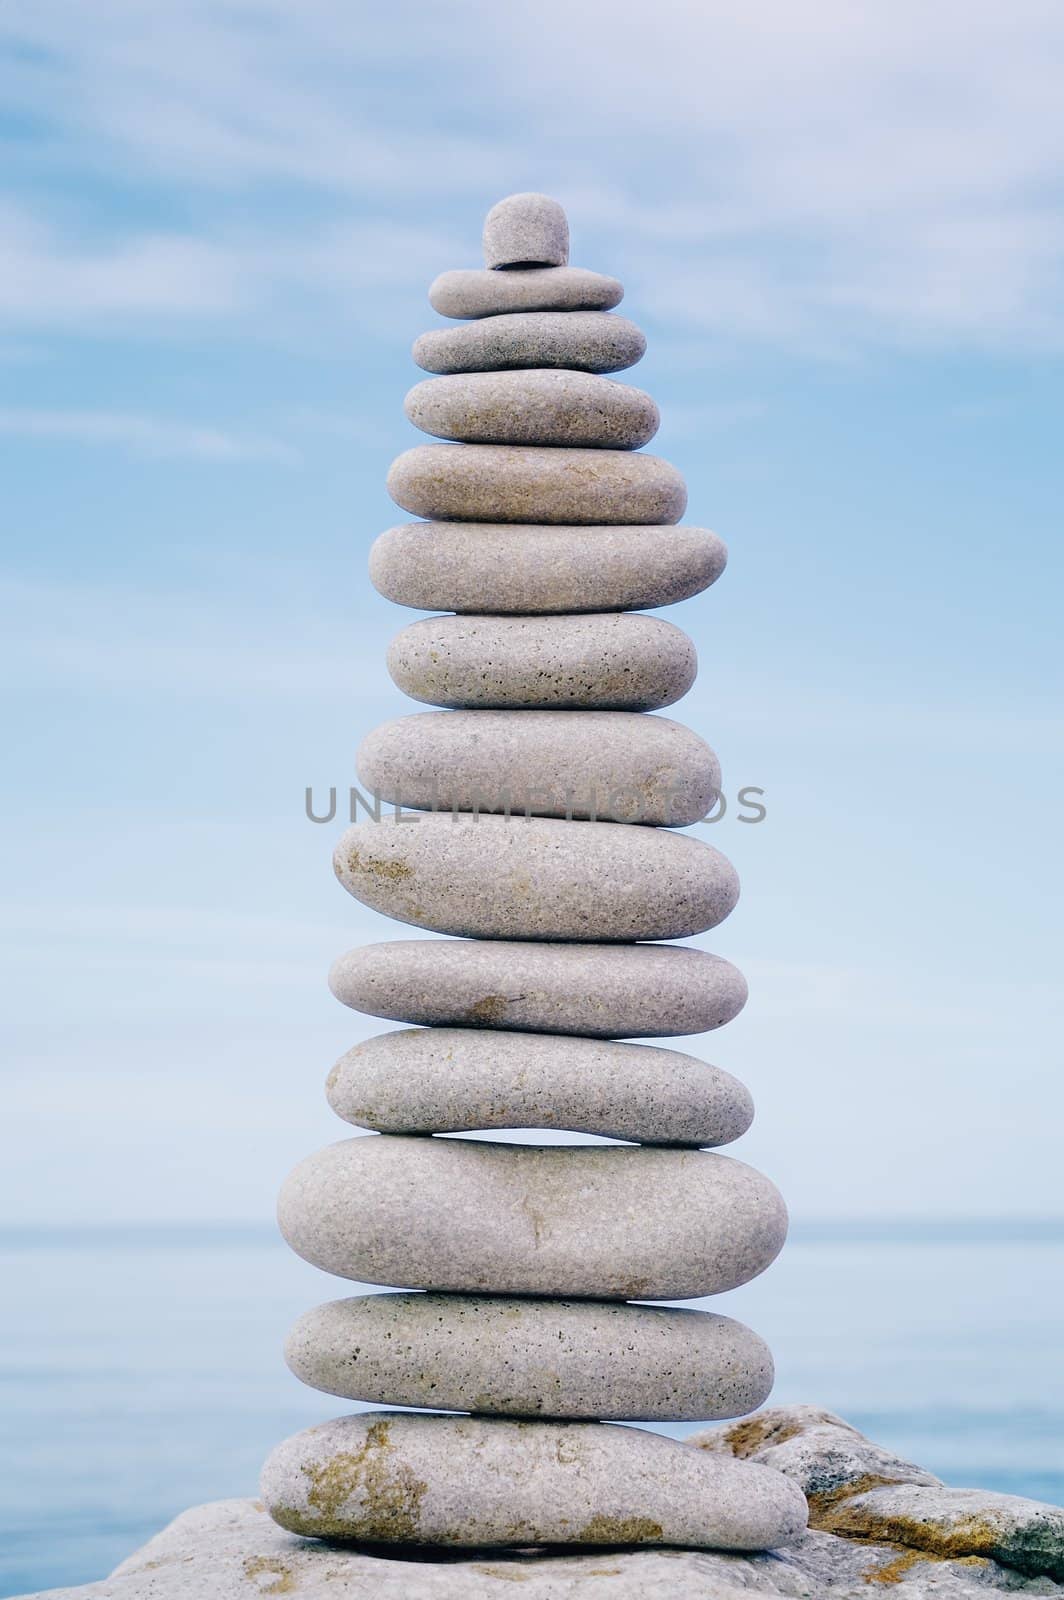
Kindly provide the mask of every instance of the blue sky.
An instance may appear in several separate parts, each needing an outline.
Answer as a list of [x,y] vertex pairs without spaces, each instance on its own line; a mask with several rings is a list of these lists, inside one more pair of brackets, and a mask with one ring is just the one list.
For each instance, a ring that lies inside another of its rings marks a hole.
[[745,968],[753,994],[737,1023],[689,1046],[750,1082],[759,1118],[737,1152],[771,1173],[798,1214],[1061,1213],[1059,927],[1061,359],[1064,348],[1064,117],[1058,96],[1064,21],[1051,4],[657,4],[305,4],[33,1],[0,13],[0,430],[4,533],[7,879],[3,1215],[12,1220],[269,1216],[280,1177],[311,1148],[341,1134],[321,1091],[333,1058],[376,1027],[332,1002],[324,974],[340,949],[404,932],[358,907],[331,878],[332,831],[303,819],[304,786],[350,783],[360,734],[407,709],[382,665],[387,638],[414,617],[383,602],[364,576],[368,545],[398,514],[382,487],[390,459],[416,440],[401,411],[414,335],[437,322],[424,293],[439,270],[478,263],[481,216],[505,192],[544,188],[568,207],[575,263],[617,274],[651,348],[629,376],[661,404],[660,451],[690,483],[689,517],[726,538],[732,562],[715,590],[669,613],[697,639],[702,674],[677,713],[719,749],[727,792],[760,784],[768,819],[703,830],[740,868],[744,899],[708,944]]

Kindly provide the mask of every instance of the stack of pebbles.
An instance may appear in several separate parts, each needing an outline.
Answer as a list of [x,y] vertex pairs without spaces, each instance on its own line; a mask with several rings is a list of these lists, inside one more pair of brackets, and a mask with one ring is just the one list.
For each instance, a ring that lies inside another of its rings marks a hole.
[[[311,1428],[279,1445],[264,1468],[263,1499],[279,1524],[299,1534],[369,1543],[461,1546],[649,1544],[757,1551],[791,1541],[806,1523],[804,1496],[780,1473],[610,1420],[667,1422],[737,1417],[760,1405],[772,1384],[771,1354],[752,1330],[712,1312],[632,1302],[685,1300],[732,1289],[764,1270],[784,1243],[786,1212],[772,1184],[744,1164],[706,1149],[739,1138],[753,1115],[747,1090],[725,1072],[681,1052],[617,1040],[713,1030],[736,1016],[747,993],[740,972],[714,954],[668,943],[716,926],[739,893],[734,869],[716,849],[678,830],[711,809],[720,775],[711,749],[678,722],[647,714],[680,698],[696,674],[693,642],[669,622],[637,613],[700,592],[721,573],[726,552],[708,530],[677,526],[687,495],[676,468],[638,450],[657,429],[658,410],[647,393],[600,376],[635,364],[646,342],[632,322],[610,312],[623,293],[615,279],[568,266],[568,223],[554,200],[526,193],[499,202],[484,226],[486,269],[444,273],[429,292],[435,309],[464,323],[422,335],[413,354],[432,377],[410,391],[407,415],[442,442],[411,449],[393,464],[388,487],[401,507],[423,518],[385,532],[370,557],[375,585],[399,604],[452,613],[413,623],[392,642],[388,668],[413,699],[450,709],[406,716],[371,733],[359,751],[359,777],[388,807],[342,836],[335,871],[352,896],[394,919],[450,937],[384,943],[348,952],[332,971],[333,992],[353,1009],[419,1026],[376,1036],[343,1056],[327,1082],[334,1111],[377,1136],[346,1139],[311,1156],[288,1177],[279,1203],[282,1232],[298,1254],[339,1277],[401,1289],[334,1301],[305,1314],[288,1338],[287,1361],[307,1384],[350,1399],[423,1411],[368,1410]],[[512,1143],[438,1135],[537,1126],[631,1143]]]

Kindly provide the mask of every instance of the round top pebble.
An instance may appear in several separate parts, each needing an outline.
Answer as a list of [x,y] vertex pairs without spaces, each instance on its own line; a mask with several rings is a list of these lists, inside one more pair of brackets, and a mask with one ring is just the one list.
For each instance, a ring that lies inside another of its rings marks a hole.
[[489,269],[504,269],[567,265],[569,255],[569,230],[565,212],[558,202],[543,194],[527,192],[508,196],[493,206],[486,217],[483,233],[483,249],[485,264]]

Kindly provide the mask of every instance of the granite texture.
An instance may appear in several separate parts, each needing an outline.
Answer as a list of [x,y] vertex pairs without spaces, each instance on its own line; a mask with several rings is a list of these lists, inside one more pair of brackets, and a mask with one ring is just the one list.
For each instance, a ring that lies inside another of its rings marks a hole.
[[654,399],[640,389],[585,372],[551,368],[451,375],[424,380],[409,391],[403,405],[408,420],[423,432],[446,440],[479,443],[606,448],[630,450],[645,445],[657,431],[660,419]]
[[434,280],[428,292],[429,303],[440,314],[457,319],[472,319],[506,313],[548,311],[610,310],[623,299],[623,285],[611,276],[571,266],[562,266],[507,272],[478,269],[447,270]]
[[382,1132],[441,1133],[502,1128],[545,1128],[580,1132],[640,1143],[719,1146],[739,1138],[752,1124],[753,1104],[748,1089],[728,1072],[687,1054],[665,1048],[553,1034],[437,1027],[395,1030],[361,1042],[343,1055],[329,1074],[325,1091],[333,1111],[346,1121]]
[[427,521],[402,524],[384,531],[373,544],[369,558],[369,574],[378,591],[393,602],[417,609],[471,613],[527,614],[619,611],[667,606],[702,592],[718,579],[727,563],[726,545],[708,529],[671,525],[556,526]]
[[910,1484],[941,1488],[940,1479],[873,1442],[834,1414],[808,1405],[768,1408],[742,1424],[691,1436],[690,1442],[697,1447],[756,1460],[773,1466],[798,1482],[814,1509],[815,1514],[873,1485]]
[[398,505],[416,515],[447,520],[560,524],[622,523],[645,524],[679,522],[686,505],[686,489],[679,471],[661,458],[637,452],[492,445],[417,445],[394,460],[387,477],[388,492]]
[[426,703],[453,707],[570,709],[584,711],[646,711],[670,705],[685,695],[698,673],[695,645],[687,634],[665,619],[627,612],[544,617],[504,616],[446,616],[423,619],[402,630],[392,641],[387,652],[387,667],[396,685],[410,697]]
[[338,879],[355,898],[392,919],[437,932],[481,939],[625,941],[682,939],[718,925],[738,900],[738,878],[728,859],[712,846],[691,835],[637,825],[518,816],[420,812],[357,823],[344,832],[332,857]]
[[335,962],[328,977],[334,996],[353,1009],[383,1018],[417,1024],[545,1032],[620,1039],[695,1034],[725,1025],[744,1008],[748,988],[740,971],[729,962],[706,951],[684,946],[535,943],[433,939],[389,941],[349,950]]
[[1008,1564],[1029,1575],[1044,1573],[1064,1583],[1064,1510],[1040,1502],[981,1489],[933,1488],[907,1484],[873,1487],[827,1509],[818,1510],[818,1526],[845,1538],[898,1542],[939,1557],[956,1556],[962,1552]]
[[356,757],[360,783],[381,799],[409,808],[448,811],[498,810],[501,797],[517,814],[673,826],[694,824],[714,809],[720,790],[720,767],[712,750],[691,730],[667,718],[620,711],[469,710],[420,713],[381,725],[362,741]]
[[288,1335],[284,1353],[291,1371],[307,1385],[344,1398],[384,1405],[487,1414],[576,1420],[623,1419],[661,1422],[730,1417],[749,1412],[762,1403],[772,1387],[773,1363],[765,1342],[740,1322],[704,1311],[580,1300],[542,1300],[429,1293],[384,1293],[333,1301],[304,1313]]
[[485,220],[482,237],[483,256],[487,269],[508,269],[566,265],[569,253],[569,229],[565,211],[557,201],[547,195],[535,192],[522,192],[504,198],[491,208]]
[[[694,1447],[771,1466],[793,1479],[808,1499],[811,1526],[846,1540],[893,1545],[909,1553],[901,1571],[911,1570],[923,1555],[937,1562],[966,1561],[974,1578],[996,1571],[999,1564],[1038,1580],[1064,1581],[1064,1508],[988,1490],[947,1487],[933,1475],[877,1445],[833,1413],[810,1406],[774,1407],[745,1421],[690,1437]],[[1038,1587],[1031,1592],[1054,1593],[1054,1587]]]
[[381,1134],[362,1135],[322,1148],[299,1164],[282,1185],[278,1208],[280,1229],[292,1249],[322,1270],[365,1283],[463,1293],[520,1294],[601,1299],[682,1300],[726,1291],[759,1275],[775,1258],[784,1242],[787,1218],[782,1199],[767,1178],[734,1158],[707,1151],[631,1145],[542,1145]]
[[481,372],[523,368],[563,368],[603,374],[630,368],[642,358],[646,348],[646,337],[634,323],[616,313],[599,311],[544,311],[504,313],[455,327],[436,328],[417,337],[412,348],[413,359],[423,370],[438,374]]

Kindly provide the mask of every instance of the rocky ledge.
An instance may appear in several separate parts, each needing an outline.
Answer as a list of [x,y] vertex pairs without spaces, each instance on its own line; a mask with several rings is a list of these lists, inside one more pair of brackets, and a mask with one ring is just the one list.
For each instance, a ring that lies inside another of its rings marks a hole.
[[669,1549],[600,1548],[588,1553],[534,1551],[440,1554],[391,1548],[386,1555],[294,1537],[273,1524],[259,1501],[240,1499],[204,1505],[185,1512],[101,1583],[49,1592],[48,1600],[247,1600],[255,1596],[292,1595],[308,1600],[511,1600],[518,1582],[522,1600],[745,1600],[761,1594],[799,1600],[864,1600],[882,1591],[909,1600],[984,1600],[993,1593],[1064,1596],[1064,1510],[1018,1497],[947,1487],[931,1474],[877,1446],[838,1417],[810,1406],[767,1409],[743,1420],[694,1435],[688,1442],[694,1448],[772,1466],[799,1484],[809,1501],[810,1530],[787,1549],[754,1556]]

